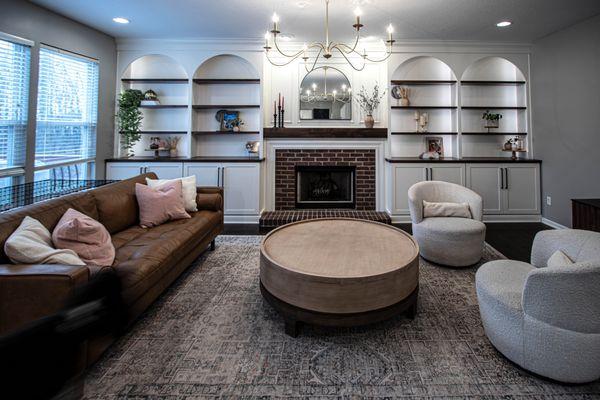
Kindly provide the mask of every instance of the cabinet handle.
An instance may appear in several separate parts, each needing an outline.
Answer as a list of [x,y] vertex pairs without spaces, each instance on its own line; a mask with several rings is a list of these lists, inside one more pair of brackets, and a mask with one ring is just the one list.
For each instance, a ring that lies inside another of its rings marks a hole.
[[504,168],[500,168],[501,178],[501,189],[504,189]]
[[139,167],[139,173],[142,174],[143,174],[143,167]]
[[220,168],[222,167],[217,167],[217,187],[221,186],[220,185]]
[[428,181],[429,181],[429,172],[428,168],[424,168],[426,176],[425,180]]
[[224,178],[225,174],[224,176],[225,167],[221,167],[221,187],[225,188],[223,187],[225,186],[224,183]]
[[508,168],[504,168],[505,174],[505,189],[507,189],[508,191],[509,187],[508,170]]
[[433,181],[433,169],[431,168],[429,168],[430,172],[429,170],[429,180]]

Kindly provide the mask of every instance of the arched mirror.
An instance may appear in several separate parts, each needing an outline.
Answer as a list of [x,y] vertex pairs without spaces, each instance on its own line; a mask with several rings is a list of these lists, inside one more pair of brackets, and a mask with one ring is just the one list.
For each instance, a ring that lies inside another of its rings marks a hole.
[[300,120],[350,120],[352,117],[352,90],[348,78],[339,70],[333,67],[323,66],[314,69],[305,76],[300,86]]

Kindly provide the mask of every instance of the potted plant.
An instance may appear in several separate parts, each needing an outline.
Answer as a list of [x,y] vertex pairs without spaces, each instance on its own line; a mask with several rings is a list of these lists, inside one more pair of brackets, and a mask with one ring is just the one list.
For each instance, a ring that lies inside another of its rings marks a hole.
[[123,151],[129,156],[133,156],[133,146],[141,139],[140,128],[143,115],[139,108],[141,102],[144,98],[144,94],[139,90],[131,89],[127,89],[119,95],[118,106],[117,121],[122,141],[121,140]]
[[362,87],[357,96],[357,101],[360,106],[366,115],[364,119],[364,123],[366,128],[373,128],[374,124],[373,112],[376,110],[379,105],[381,100],[385,94],[385,90],[380,94],[378,85],[375,85],[371,94],[367,93],[366,88]]
[[498,113],[492,113],[488,110],[486,110],[483,115],[482,118],[485,122],[485,128],[499,128],[499,121],[502,117],[502,115]]

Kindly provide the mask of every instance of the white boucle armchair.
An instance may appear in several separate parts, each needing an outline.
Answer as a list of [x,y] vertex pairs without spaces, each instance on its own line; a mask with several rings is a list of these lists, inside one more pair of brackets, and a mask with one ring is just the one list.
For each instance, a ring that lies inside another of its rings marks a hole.
[[[492,344],[508,358],[525,369],[546,377],[563,382],[576,383],[588,382],[600,378],[600,233],[569,229],[538,232],[534,241],[530,264],[517,261],[501,260],[485,263],[476,273],[476,285],[480,312],[485,331]],[[575,264],[547,267],[547,261],[556,250],[562,250]]]
[[[425,181],[413,185],[408,192],[409,205],[412,223],[412,233],[419,245],[421,257],[439,264],[456,267],[470,266],[478,262],[482,258],[486,228],[482,221],[483,215],[483,204],[481,196],[468,188],[452,183],[437,181]],[[442,217],[423,218],[423,201],[434,202],[468,203],[472,218]]]

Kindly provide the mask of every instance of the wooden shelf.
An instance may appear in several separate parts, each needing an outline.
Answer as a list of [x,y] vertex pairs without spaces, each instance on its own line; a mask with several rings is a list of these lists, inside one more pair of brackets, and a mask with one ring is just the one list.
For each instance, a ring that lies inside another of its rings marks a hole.
[[185,84],[190,81],[186,78],[175,78],[171,79],[167,78],[138,79],[132,78],[121,78],[122,83],[145,83],[168,84]]
[[231,131],[192,131],[193,136],[194,135],[209,135],[213,134],[222,135],[230,135],[249,134],[260,134],[260,132],[258,131],[241,131],[237,132]]
[[455,80],[391,80],[391,84],[394,85],[452,85],[457,83],[457,81]]
[[263,134],[264,138],[350,138],[379,138],[383,139],[387,138],[387,128],[303,128],[279,128],[265,127],[263,130]]
[[[138,133],[146,135],[150,134],[154,135],[169,134],[187,134],[187,131],[141,131]],[[121,134],[123,134],[123,132],[118,132]]]
[[459,133],[455,132],[399,132],[395,131],[397,132],[390,132],[391,135],[416,135],[420,136],[429,135],[456,135]]
[[468,110],[499,110],[503,109],[508,110],[526,110],[527,108],[528,107],[514,106],[463,106],[460,108]]
[[463,132],[460,134],[465,135],[479,135],[483,136],[487,135],[506,136],[523,136],[527,135],[527,132]]
[[260,84],[260,79],[193,79],[194,83],[202,85],[221,84]]
[[408,106],[391,106],[392,109],[457,109],[457,106],[417,106],[412,105]]
[[250,108],[260,108],[260,105],[233,105],[229,104],[231,105],[192,105],[193,109],[231,109]]
[[140,105],[139,108],[154,109],[161,109],[180,108],[188,108],[188,105],[164,105],[160,104],[162,105]]
[[526,84],[526,82],[524,81],[461,81],[461,85],[478,86],[517,86]]

